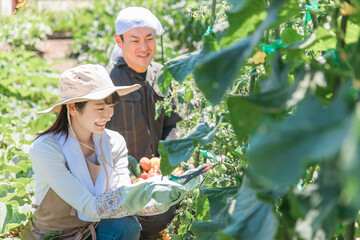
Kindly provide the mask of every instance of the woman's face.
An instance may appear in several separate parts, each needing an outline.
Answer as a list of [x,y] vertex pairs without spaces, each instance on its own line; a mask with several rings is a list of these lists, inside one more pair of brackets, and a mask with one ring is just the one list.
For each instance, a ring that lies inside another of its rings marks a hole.
[[77,135],[81,135],[85,137],[87,135],[91,135],[91,133],[96,133],[100,134],[104,131],[106,123],[110,120],[113,115],[114,111],[114,104],[106,104],[104,100],[95,100],[93,101],[88,101],[84,107],[81,111],[77,110],[73,104],[69,104],[69,112],[72,117],[71,118],[72,126]]

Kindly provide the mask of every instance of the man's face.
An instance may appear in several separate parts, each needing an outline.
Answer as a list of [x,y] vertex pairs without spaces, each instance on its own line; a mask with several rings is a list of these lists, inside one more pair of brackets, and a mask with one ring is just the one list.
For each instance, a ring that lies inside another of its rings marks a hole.
[[134,70],[139,73],[145,72],[154,57],[156,49],[156,34],[155,30],[148,28],[135,28],[128,31],[123,34],[123,41],[119,36],[115,34],[115,38],[117,43],[122,50],[124,59],[128,66]]

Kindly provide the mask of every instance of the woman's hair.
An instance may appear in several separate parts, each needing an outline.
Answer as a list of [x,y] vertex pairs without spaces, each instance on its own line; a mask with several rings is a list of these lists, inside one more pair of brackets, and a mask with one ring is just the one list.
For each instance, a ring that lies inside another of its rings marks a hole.
[[[45,131],[41,133],[38,134],[37,138],[41,136],[49,133],[58,134],[58,133],[65,134],[66,138],[68,137],[69,124],[67,116],[67,111],[68,111],[66,106],[65,104],[61,106],[61,109],[58,115],[56,120],[52,126]],[[116,91],[113,94],[104,99],[105,103],[108,104],[117,104],[119,101],[119,96]],[[83,101],[85,102],[76,102],[75,105],[76,110],[80,112],[82,112],[87,102],[88,101]]]

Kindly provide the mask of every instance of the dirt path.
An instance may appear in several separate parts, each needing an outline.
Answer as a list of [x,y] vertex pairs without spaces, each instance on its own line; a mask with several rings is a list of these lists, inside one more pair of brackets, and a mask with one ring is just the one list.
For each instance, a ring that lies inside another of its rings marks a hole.
[[36,45],[36,49],[40,52],[40,56],[44,59],[48,61],[52,65],[51,69],[60,71],[61,73],[66,70],[77,65],[79,63],[74,59],[70,59],[69,56],[71,52],[70,46],[74,43],[74,39],[49,39],[44,41],[40,44]]

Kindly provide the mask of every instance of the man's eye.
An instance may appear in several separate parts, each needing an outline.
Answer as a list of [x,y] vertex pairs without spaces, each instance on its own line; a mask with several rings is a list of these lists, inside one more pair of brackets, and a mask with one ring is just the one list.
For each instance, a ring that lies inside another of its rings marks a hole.
[[103,108],[100,108],[96,110],[100,111],[103,111],[105,109]]

